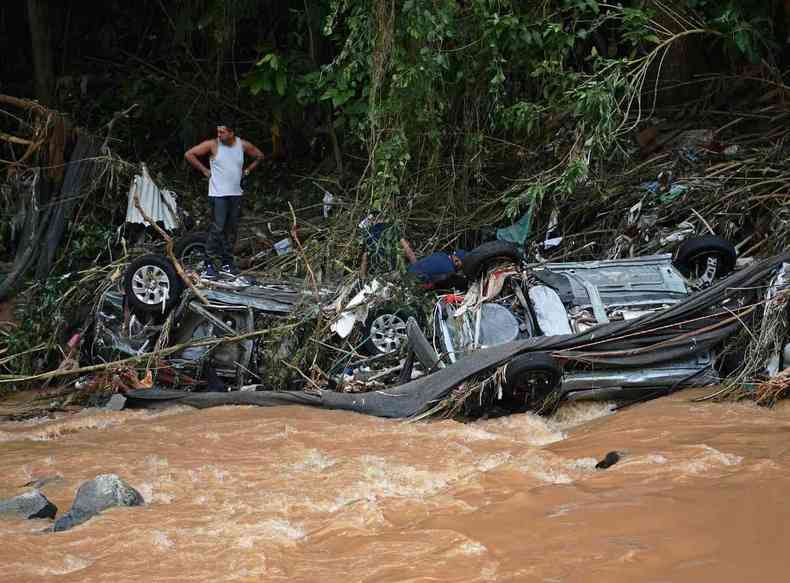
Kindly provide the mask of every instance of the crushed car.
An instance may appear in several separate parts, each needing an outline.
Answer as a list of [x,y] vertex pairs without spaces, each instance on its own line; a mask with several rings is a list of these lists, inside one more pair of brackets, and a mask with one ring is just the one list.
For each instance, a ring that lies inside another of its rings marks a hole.
[[[688,239],[673,255],[665,254],[627,259],[560,263],[526,264],[518,249],[498,241],[485,244],[468,255],[463,269],[473,282],[465,294],[453,293],[439,296],[432,315],[432,349],[425,350],[426,341],[413,326],[410,330],[413,345],[424,347],[418,353],[435,368],[462,365],[469,355],[479,350],[531,340],[553,350],[530,350],[509,359],[490,380],[494,405],[510,410],[544,409],[565,400],[594,399],[619,400],[638,399],[689,385],[702,386],[718,383],[731,370],[724,370],[719,356],[725,340],[744,325],[737,314],[745,309],[745,299],[725,296],[711,303],[701,303],[700,294],[718,280],[726,281],[736,264],[736,251],[730,243],[713,235]],[[783,262],[761,290],[768,299],[786,290],[789,266]],[[696,317],[645,330],[639,325],[691,306],[698,306]],[[770,359],[773,374],[786,367],[790,346],[786,337]],[[631,330],[612,347],[605,328]],[[728,321],[726,327],[714,324],[723,314]],[[700,322],[709,324],[710,328],[699,328]]]
[[[175,243],[176,257],[193,285],[186,285],[169,256],[159,253],[149,253],[136,258],[127,265],[122,277],[101,294],[95,314],[95,328],[90,350],[93,361],[108,362],[119,356],[134,356],[165,348],[184,347],[167,355],[168,378],[175,375],[180,386],[201,384],[198,379],[218,377],[222,386],[230,390],[246,387],[261,387],[261,368],[278,364],[298,349],[296,338],[286,334],[273,349],[270,344],[265,351],[253,333],[282,325],[297,312],[302,319],[315,319],[320,312],[338,338],[345,339],[355,330],[360,338],[358,360],[365,361],[394,353],[406,341],[405,317],[398,304],[386,303],[394,291],[392,283],[373,280],[363,284],[355,279],[337,287],[323,286],[316,291],[299,281],[279,282],[260,282],[248,277],[221,274],[217,280],[200,279],[200,269],[205,251],[205,237],[200,233],[192,233]],[[243,339],[221,342],[201,342],[207,339]]]
[[[526,264],[518,248],[497,240],[483,245],[469,254],[464,265],[465,274],[474,282],[464,294],[452,293],[438,297],[433,314],[433,340],[438,354],[448,364],[453,364],[472,351],[527,338],[574,336],[588,332],[603,324],[628,321],[659,312],[684,301],[695,292],[707,288],[715,280],[732,272],[736,263],[736,251],[731,243],[714,235],[687,239],[675,253],[625,259],[577,262]],[[562,360],[544,352],[515,357],[505,368],[500,391],[501,400],[512,408],[531,408],[549,394],[566,399],[595,398],[611,399],[632,397],[644,391],[691,382],[702,385],[718,382],[719,378],[713,367],[715,353],[707,351],[636,369],[593,367],[564,369]]]
[[[223,379],[223,390],[252,386],[258,392],[289,387],[271,387],[253,383],[262,364],[256,339],[200,345],[201,338],[241,337],[286,319],[298,305],[309,304],[332,320],[331,330],[342,339],[361,322],[362,351],[365,355],[307,392],[300,390],[285,391],[298,403],[353,410],[388,417],[413,417],[433,408],[472,401],[512,411],[542,410],[561,401],[587,398],[632,399],[660,390],[719,382],[719,358],[722,345],[743,327],[743,320],[768,287],[775,296],[787,288],[787,257],[773,258],[737,269],[735,247],[721,238],[710,236],[687,239],[674,254],[600,261],[529,263],[517,247],[497,240],[482,245],[468,254],[462,267],[469,283],[467,289],[431,293],[436,300],[426,314],[417,306],[392,301],[394,284],[377,281],[322,290],[318,305],[313,291],[297,284],[228,281],[196,282],[206,304],[184,285],[167,256],[151,254],[136,259],[127,268],[122,283],[104,291],[97,314],[95,351],[124,349],[128,354],[141,354],[164,346],[183,347],[169,355],[166,364],[182,376],[178,387],[189,390],[189,383],[216,374]],[[293,338],[284,338],[277,358],[283,359],[295,349]],[[255,404],[273,404],[272,398],[246,396],[243,401]],[[371,362],[389,354],[381,373],[371,370]],[[785,368],[787,346],[777,356],[776,369]],[[211,403],[236,402],[232,396]],[[282,405],[286,397],[280,394],[275,401]]]

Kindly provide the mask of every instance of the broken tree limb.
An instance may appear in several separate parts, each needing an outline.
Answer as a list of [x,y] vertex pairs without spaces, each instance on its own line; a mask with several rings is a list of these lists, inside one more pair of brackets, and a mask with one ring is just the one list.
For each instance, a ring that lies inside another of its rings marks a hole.
[[112,118],[106,125],[107,130],[105,138],[103,143],[99,151],[106,151],[108,146],[112,130],[115,124],[119,119],[124,118],[128,118],[131,111],[138,107],[138,104],[134,104],[124,110],[115,112]]
[[0,139],[5,141],[22,145],[29,145],[35,143],[31,140],[22,138],[0,131]]
[[0,103],[6,104],[20,109],[32,111],[39,113],[45,113],[48,109],[35,101],[26,99],[19,98],[3,94],[0,94]]
[[165,245],[166,254],[173,264],[179,276],[187,286],[204,305],[208,305],[209,302],[203,293],[198,290],[185,272],[181,264],[175,256],[173,249],[173,240],[161,227],[146,214],[140,202],[139,191],[136,187],[133,192],[133,202],[147,224],[154,228],[165,241]]

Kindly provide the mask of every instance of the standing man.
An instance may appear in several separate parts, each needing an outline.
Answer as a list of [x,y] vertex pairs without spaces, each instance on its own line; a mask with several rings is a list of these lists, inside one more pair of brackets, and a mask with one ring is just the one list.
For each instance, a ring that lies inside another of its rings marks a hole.
[[[214,280],[218,275],[215,262],[219,262],[221,272],[235,276],[240,274],[233,257],[233,248],[237,237],[242,198],[241,178],[247,176],[265,156],[255,145],[236,136],[234,132],[234,127],[228,120],[224,120],[228,125],[217,125],[217,139],[204,141],[188,150],[185,154],[186,160],[209,180],[209,188],[208,193],[212,207],[212,219],[207,246],[207,255],[206,268],[201,277]],[[199,158],[209,155],[210,168],[206,167]],[[253,159],[245,169],[244,164],[245,154]]]

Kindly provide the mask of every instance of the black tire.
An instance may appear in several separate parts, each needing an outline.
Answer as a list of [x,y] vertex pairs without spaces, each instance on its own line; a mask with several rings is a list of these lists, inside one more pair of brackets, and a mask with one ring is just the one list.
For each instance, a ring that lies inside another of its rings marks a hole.
[[538,404],[551,394],[560,384],[562,376],[562,370],[551,356],[545,353],[527,353],[516,356],[509,362],[505,371],[505,379],[503,383],[504,395],[504,401],[514,408],[528,409]]
[[462,269],[465,275],[471,279],[475,279],[488,268],[496,262],[500,260],[509,260],[517,264],[521,263],[522,254],[516,246],[510,242],[500,241],[489,241],[479,246],[467,254],[463,261]]
[[737,259],[737,253],[732,243],[720,237],[712,235],[690,238],[683,242],[677,250],[674,261],[675,266],[685,277],[697,277],[705,271],[708,257],[713,257],[717,259],[716,276],[718,278],[725,276],[733,270]]
[[129,307],[137,314],[144,315],[158,316],[167,314],[178,302],[183,289],[183,283],[169,259],[161,255],[148,254],[140,257],[131,262],[126,271],[124,278],[124,288]]
[[418,320],[416,312],[412,309],[406,306],[395,304],[386,304],[371,310],[365,323],[364,335],[365,339],[361,349],[368,355],[374,355],[394,353],[407,343],[407,322],[410,317]]
[[177,240],[174,244],[174,255],[185,269],[189,269],[197,271],[202,270],[207,253],[208,240],[209,234],[206,232],[190,232]]

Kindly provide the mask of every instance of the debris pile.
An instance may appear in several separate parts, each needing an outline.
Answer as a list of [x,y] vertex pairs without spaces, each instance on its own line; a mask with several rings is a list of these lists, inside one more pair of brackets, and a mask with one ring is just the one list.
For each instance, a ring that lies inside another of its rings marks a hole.
[[[129,196],[124,221],[149,225],[127,226],[117,260],[69,275],[69,289],[53,303],[55,310],[74,299],[91,308],[70,330],[61,365],[45,373],[1,375],[4,383],[43,382],[65,378],[91,402],[119,393],[135,400],[176,398],[194,403],[223,402],[308,403],[395,416],[477,416],[524,410],[550,411],[560,399],[598,397],[636,402],[686,386],[723,383],[709,398],[752,398],[767,405],[788,394],[787,238],[790,230],[790,155],[787,94],[773,89],[753,112],[698,112],[693,122],[669,117],[644,120],[621,155],[597,165],[563,196],[541,195],[554,176],[541,157],[542,148],[563,149],[569,142],[565,129],[524,157],[523,179],[505,182],[470,219],[463,233],[439,220],[430,228],[416,215],[412,224],[369,212],[352,192],[325,192],[321,207],[302,217],[290,207],[264,249],[249,256],[245,276],[208,281],[200,277],[207,234],[186,228],[176,195],[157,185],[146,169],[126,174]],[[435,245],[448,249],[463,241],[470,249],[456,278],[439,285],[405,274],[397,241],[406,234],[425,255]],[[127,239],[135,229],[160,233],[165,241],[126,246]],[[7,341],[0,363],[8,372],[21,353],[9,354]],[[432,192],[412,196],[414,213],[426,207]],[[36,197],[36,180],[8,182]],[[66,183],[87,176],[69,166]],[[51,341],[27,348],[31,355],[52,347]],[[15,330],[7,326],[1,330],[6,340]]]

